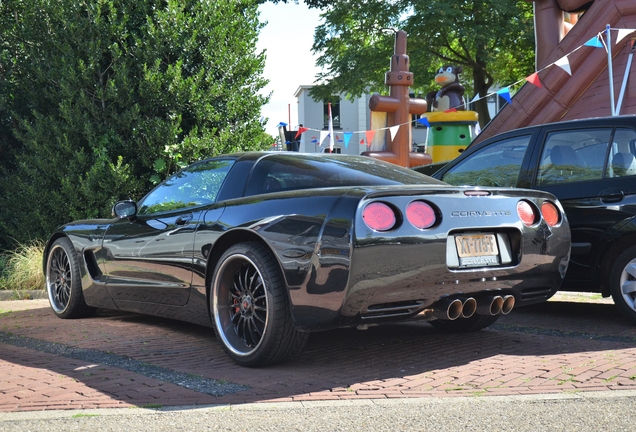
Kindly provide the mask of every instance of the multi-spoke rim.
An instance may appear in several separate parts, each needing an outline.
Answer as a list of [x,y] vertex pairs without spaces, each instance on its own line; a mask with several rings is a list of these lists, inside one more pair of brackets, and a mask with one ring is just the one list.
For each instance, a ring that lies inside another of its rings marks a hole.
[[71,263],[68,255],[62,246],[57,245],[52,248],[48,258],[46,280],[48,294],[52,308],[59,313],[64,312],[67,308],[69,304],[71,293],[72,278]]
[[626,303],[632,310],[636,311],[636,258],[627,264],[621,273],[620,282],[619,281],[622,296]]
[[241,254],[235,254],[228,257],[222,264],[214,281],[213,307],[215,324],[225,346],[235,354],[239,356],[248,356],[257,350],[263,340],[267,330],[268,310],[268,301],[265,280],[252,260]]

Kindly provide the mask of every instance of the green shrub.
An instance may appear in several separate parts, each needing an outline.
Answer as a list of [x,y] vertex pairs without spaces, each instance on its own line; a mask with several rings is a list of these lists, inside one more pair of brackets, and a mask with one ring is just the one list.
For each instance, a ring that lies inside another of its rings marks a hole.
[[13,290],[40,290],[45,288],[45,283],[42,264],[42,260],[44,245],[42,241],[36,240],[28,243],[21,244],[14,250],[0,255],[0,289]]

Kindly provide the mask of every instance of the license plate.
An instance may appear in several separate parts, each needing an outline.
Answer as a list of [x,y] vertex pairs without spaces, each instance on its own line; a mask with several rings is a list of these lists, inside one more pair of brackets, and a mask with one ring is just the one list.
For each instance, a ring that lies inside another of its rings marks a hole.
[[499,260],[498,256],[499,252],[494,234],[475,234],[471,235],[463,235],[454,237],[461,266],[470,266],[499,265]]

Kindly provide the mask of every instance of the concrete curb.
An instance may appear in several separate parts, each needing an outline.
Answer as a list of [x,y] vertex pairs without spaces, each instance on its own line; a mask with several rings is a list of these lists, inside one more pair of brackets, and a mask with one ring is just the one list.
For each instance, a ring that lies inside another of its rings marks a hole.
[[15,300],[45,299],[47,298],[46,290],[0,290],[0,301]]

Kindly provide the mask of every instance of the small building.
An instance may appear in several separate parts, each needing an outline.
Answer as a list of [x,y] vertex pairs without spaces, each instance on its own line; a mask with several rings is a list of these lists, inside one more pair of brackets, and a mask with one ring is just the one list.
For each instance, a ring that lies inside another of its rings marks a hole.
[[[368,150],[370,146],[381,146],[388,131],[381,116],[372,115],[369,106],[370,94],[365,94],[351,101],[342,94],[331,99],[332,119],[335,138],[334,143],[334,151],[339,153],[356,155]],[[329,129],[328,101],[317,102],[310,96],[309,92],[313,85],[300,85],[294,95],[298,101],[298,123],[309,129],[301,135],[299,152],[317,153],[322,152],[329,147],[329,139],[327,138],[320,142],[321,130],[323,138]],[[426,128],[414,119],[412,132],[413,144],[423,146],[426,139]],[[373,142],[368,145],[366,131],[377,130]],[[348,143],[346,143],[345,133],[351,133]]]

